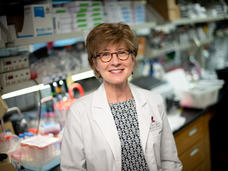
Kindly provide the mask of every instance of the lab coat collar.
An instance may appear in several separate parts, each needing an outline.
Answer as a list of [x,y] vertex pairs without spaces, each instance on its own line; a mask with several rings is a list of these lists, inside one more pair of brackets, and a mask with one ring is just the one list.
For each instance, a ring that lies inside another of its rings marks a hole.
[[140,133],[140,138],[142,146],[145,155],[147,139],[148,136],[151,123],[151,117],[153,112],[149,106],[147,94],[145,93],[143,93],[142,89],[140,89],[135,86],[131,84],[130,83],[130,87],[134,98],[136,103],[136,107],[138,118],[139,127]]
[[[93,101],[93,106],[92,104],[93,112],[93,116],[103,132],[104,135],[109,143],[116,161],[121,163],[121,146],[118,134],[114,120],[109,106],[104,86],[104,84],[103,84],[94,92]],[[130,83],[130,88],[134,98],[136,102],[136,108],[138,116],[139,127],[140,131],[140,136],[142,147],[145,155],[145,151],[147,139],[148,134],[151,121],[151,115],[149,110],[145,107],[147,103],[147,97],[145,97],[145,94],[140,91],[137,87],[131,84]]]
[[[102,107],[103,109],[104,105],[107,105],[108,103],[108,102],[104,86],[103,82],[98,89],[99,90],[95,91],[93,105],[95,107]],[[135,100],[136,100],[139,105],[140,106],[144,106],[146,103],[147,102],[145,96],[141,93],[137,91],[137,87],[134,85],[129,83],[131,91]]]
[[112,115],[111,110],[109,106],[106,94],[103,83],[94,93],[92,105],[92,110],[94,120],[97,122],[103,133],[107,141],[110,146],[114,156],[116,163],[116,167],[120,167],[118,170],[121,170],[121,150],[121,146],[118,134],[114,120]]

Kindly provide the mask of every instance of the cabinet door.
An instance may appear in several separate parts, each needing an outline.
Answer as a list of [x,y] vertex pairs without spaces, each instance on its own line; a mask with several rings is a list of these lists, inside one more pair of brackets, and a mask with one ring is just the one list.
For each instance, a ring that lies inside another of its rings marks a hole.
[[203,125],[202,118],[199,118],[198,120],[192,123],[182,130],[176,135],[175,134],[175,139],[178,152],[179,156],[180,155],[187,150],[201,138],[203,137]]
[[201,141],[199,141],[189,149],[187,150],[181,155],[179,157],[182,162],[183,166],[183,171],[195,171],[196,168],[204,162],[204,153],[205,149],[204,151],[203,141],[199,140]]
[[208,171],[210,170],[205,170],[205,168],[204,164],[200,164],[200,165],[196,167],[193,171]]

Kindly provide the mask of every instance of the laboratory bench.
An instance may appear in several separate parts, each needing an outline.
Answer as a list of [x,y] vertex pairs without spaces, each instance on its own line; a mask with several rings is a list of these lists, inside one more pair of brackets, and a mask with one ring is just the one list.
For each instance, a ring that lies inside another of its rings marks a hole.
[[203,110],[193,109],[183,109],[181,113],[181,117],[182,116],[186,119],[184,124],[178,129],[174,131],[174,136],[178,152],[179,158],[181,161],[183,165],[183,171],[210,171],[211,169],[211,165],[210,134],[209,123],[212,117],[214,116],[215,112],[214,107],[210,107],[208,108]]

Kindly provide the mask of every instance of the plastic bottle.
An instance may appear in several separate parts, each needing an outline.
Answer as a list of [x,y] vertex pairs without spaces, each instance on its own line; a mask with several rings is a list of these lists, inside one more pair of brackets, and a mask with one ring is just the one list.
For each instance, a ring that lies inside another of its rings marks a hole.
[[30,132],[24,132],[24,137],[25,139],[30,138],[34,136],[34,133]]

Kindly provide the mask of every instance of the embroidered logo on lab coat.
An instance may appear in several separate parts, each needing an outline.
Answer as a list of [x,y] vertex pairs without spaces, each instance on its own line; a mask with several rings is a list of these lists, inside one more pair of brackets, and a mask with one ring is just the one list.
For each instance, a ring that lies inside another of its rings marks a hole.
[[150,131],[153,131],[151,132],[155,131],[159,131],[159,133],[161,132],[158,130],[161,130],[161,122],[160,122],[156,120],[155,120],[153,116],[151,116],[151,120]]

